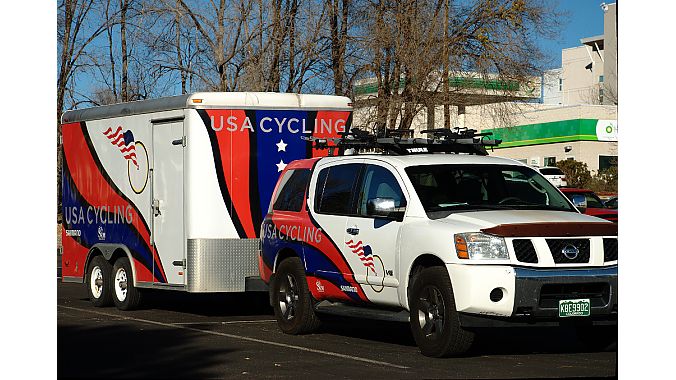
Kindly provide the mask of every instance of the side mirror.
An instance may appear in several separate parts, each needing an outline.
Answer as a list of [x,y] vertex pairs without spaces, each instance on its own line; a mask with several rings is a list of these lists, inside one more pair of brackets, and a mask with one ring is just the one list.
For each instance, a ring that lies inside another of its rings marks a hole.
[[403,220],[404,212],[406,207],[396,207],[394,198],[374,198],[372,199],[368,199],[367,204],[367,215],[369,216],[378,217],[397,220],[399,221]]
[[577,209],[582,213],[585,213],[587,206],[586,196],[577,194],[572,196],[572,202]]

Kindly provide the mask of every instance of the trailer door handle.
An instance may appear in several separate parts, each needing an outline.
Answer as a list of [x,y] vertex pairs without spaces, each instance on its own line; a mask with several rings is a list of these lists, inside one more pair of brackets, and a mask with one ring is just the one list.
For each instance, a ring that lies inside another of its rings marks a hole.
[[186,138],[184,135],[181,139],[177,139],[172,141],[172,145],[180,145],[185,146],[186,144]]
[[349,227],[351,228],[347,228],[346,232],[349,234],[353,235],[357,235],[359,232],[359,228],[355,227]]

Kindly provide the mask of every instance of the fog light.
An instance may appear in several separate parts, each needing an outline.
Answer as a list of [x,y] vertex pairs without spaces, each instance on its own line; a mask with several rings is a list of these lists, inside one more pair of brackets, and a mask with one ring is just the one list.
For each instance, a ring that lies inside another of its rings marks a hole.
[[496,302],[500,301],[503,297],[504,294],[502,289],[500,288],[495,288],[490,292],[490,296],[489,296],[491,301]]

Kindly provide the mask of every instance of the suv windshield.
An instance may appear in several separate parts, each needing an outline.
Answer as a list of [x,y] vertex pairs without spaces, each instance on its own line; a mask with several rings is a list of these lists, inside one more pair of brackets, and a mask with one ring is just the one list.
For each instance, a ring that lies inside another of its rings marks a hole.
[[405,169],[429,217],[433,219],[442,218],[454,212],[505,209],[576,211],[552,184],[539,173],[529,167],[506,165],[461,165],[445,164],[443,165],[426,165],[409,167]]

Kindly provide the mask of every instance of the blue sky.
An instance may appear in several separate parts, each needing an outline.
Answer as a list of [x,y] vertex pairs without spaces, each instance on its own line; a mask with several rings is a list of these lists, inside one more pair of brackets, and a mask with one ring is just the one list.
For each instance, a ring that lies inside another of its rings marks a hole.
[[[541,40],[541,45],[549,55],[552,61],[546,68],[554,68],[561,67],[561,50],[567,48],[578,46],[580,45],[579,39],[603,34],[603,12],[600,6],[603,0],[559,0],[557,7],[558,9],[569,13],[568,22],[563,25],[561,33],[559,37],[553,40]],[[618,2],[611,0],[605,0],[608,4]]]

